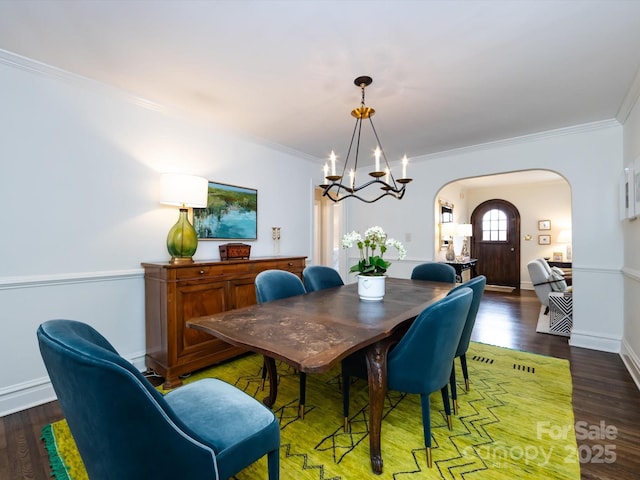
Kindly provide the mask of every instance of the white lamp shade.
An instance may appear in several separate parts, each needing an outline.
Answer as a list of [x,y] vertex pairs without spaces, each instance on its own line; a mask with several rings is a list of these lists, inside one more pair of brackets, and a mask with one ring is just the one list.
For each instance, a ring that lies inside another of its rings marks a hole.
[[456,235],[457,229],[456,224],[452,222],[447,222],[449,223],[442,223],[441,226],[441,233],[443,237],[452,237]]
[[565,230],[561,230],[559,234],[558,235],[557,242],[560,243],[571,243],[572,241],[572,232],[569,228]]
[[458,224],[457,229],[457,235],[465,237],[471,237],[472,235],[472,224]]
[[168,173],[161,175],[161,186],[160,203],[170,205],[189,207],[203,208],[207,206],[208,188],[208,180],[202,177],[184,174]]

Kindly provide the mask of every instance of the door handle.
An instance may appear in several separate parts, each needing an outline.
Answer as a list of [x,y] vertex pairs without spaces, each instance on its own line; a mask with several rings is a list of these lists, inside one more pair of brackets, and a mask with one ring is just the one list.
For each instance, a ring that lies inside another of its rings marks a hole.
[[514,252],[515,250],[514,246],[513,248],[512,246],[510,249],[511,252]]

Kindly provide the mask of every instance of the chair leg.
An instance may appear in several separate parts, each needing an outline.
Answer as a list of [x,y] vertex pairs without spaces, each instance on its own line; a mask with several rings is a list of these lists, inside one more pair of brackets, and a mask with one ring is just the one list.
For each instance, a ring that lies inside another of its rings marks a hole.
[[457,415],[458,413],[457,390],[456,385],[455,362],[452,366],[450,377],[451,397],[452,397],[454,414]]
[[306,396],[306,375],[304,372],[300,372],[299,377],[299,396],[300,400],[299,405],[299,418],[304,419],[305,408]]
[[468,371],[467,367],[466,354],[463,354],[459,356],[460,359],[463,375],[465,382],[465,388],[468,393],[469,389],[469,378]]
[[342,382],[343,404],[344,432],[347,433],[349,432],[349,424],[348,419],[349,415],[349,411],[350,379],[349,375],[343,367],[342,374]]
[[267,373],[266,363],[263,360],[263,363],[261,375],[261,390],[264,390]]
[[275,449],[275,450],[268,452],[267,458],[268,466],[268,480],[278,480],[280,475],[280,454],[279,449]]
[[446,384],[441,390],[442,397],[448,426],[449,430],[453,429],[452,428],[452,422],[451,409],[449,399],[448,385]]
[[427,464],[430,469],[432,466],[431,437],[430,410],[430,396],[427,394],[420,394],[421,399],[422,419],[423,423],[424,441],[426,449],[426,454]]

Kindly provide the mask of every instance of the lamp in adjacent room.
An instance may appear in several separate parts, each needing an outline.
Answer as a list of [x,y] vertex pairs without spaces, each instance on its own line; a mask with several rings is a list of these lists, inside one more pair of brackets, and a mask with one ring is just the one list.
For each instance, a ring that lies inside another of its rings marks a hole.
[[557,243],[561,243],[566,244],[566,260],[571,263],[572,259],[572,229],[564,229],[558,234]]
[[455,261],[455,255],[453,238],[456,233],[456,224],[452,222],[447,223],[441,223],[441,234],[443,239],[447,239],[447,249],[445,253],[445,259],[451,262]]
[[457,232],[458,236],[463,236],[463,244],[461,252],[461,257],[467,259],[470,257],[470,253],[468,245],[468,237],[471,237],[473,233],[473,228],[472,224],[459,224],[457,227]]
[[192,257],[196,250],[198,243],[197,232],[188,219],[188,207],[203,208],[207,206],[208,188],[208,180],[202,177],[183,174],[168,173],[161,175],[161,190],[160,203],[180,207],[180,214],[177,222],[170,230],[167,236],[167,248],[171,256],[170,264],[193,263]]

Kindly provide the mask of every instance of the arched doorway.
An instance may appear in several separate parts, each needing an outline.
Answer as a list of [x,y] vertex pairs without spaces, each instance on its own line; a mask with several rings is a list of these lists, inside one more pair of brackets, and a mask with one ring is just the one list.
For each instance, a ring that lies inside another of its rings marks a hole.
[[510,202],[500,199],[491,199],[480,204],[472,211],[471,220],[473,231],[471,246],[471,255],[478,260],[477,267],[477,273],[487,276],[487,284],[512,287],[516,289],[520,289],[520,214],[517,208]]

